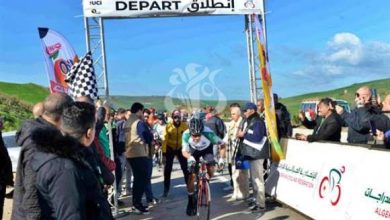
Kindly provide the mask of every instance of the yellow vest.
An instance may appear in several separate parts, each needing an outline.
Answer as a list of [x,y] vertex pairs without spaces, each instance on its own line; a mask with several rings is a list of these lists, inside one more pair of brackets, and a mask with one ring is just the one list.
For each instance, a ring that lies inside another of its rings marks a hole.
[[175,127],[172,121],[171,123],[168,123],[164,130],[163,134],[162,151],[164,154],[166,151],[167,147],[168,147],[174,150],[181,149],[182,145],[182,135],[188,128],[188,126],[186,122],[181,122],[179,127]]
[[149,152],[148,151],[148,144],[144,143],[140,136],[137,133],[137,126],[140,121],[136,115],[135,114],[131,114],[129,118],[125,123],[124,127],[125,135],[126,158],[147,157]]

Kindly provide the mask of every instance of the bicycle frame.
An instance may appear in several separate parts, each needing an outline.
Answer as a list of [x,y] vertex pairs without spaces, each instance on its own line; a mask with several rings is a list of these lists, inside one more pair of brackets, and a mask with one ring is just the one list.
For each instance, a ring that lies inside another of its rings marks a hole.
[[206,215],[208,220],[210,217],[211,195],[209,184],[209,179],[207,171],[207,165],[206,163],[202,158],[198,164],[199,166],[199,171],[197,177],[197,219],[200,219],[200,211],[202,207],[206,207],[207,209],[207,213]]

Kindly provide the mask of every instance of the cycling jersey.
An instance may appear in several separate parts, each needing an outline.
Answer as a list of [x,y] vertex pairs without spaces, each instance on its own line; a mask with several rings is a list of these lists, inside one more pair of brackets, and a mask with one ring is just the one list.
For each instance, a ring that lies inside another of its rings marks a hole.
[[182,140],[182,151],[192,152],[195,151],[201,151],[205,149],[211,145],[223,144],[223,142],[212,130],[205,126],[204,130],[201,135],[200,139],[201,140],[197,143],[194,142],[188,129],[183,133]]

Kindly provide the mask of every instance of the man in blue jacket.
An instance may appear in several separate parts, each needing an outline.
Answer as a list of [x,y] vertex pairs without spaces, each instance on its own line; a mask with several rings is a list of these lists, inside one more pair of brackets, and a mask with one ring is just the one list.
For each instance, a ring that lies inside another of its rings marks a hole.
[[238,132],[237,137],[241,139],[239,149],[239,153],[247,158],[250,162],[250,168],[251,180],[253,185],[254,195],[254,202],[250,205],[252,205],[251,211],[260,215],[263,215],[265,212],[265,191],[263,173],[263,163],[265,159],[269,158],[269,153],[270,153],[267,140],[267,134],[265,124],[256,111],[258,107],[253,103],[246,103],[244,110],[244,114],[246,118],[243,124],[243,128]]

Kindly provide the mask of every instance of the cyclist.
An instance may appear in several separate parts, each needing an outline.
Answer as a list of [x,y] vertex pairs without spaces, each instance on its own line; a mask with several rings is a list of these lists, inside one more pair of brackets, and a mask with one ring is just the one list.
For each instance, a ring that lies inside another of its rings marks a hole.
[[189,171],[188,183],[187,184],[188,196],[187,215],[192,216],[196,215],[197,211],[196,209],[197,205],[196,198],[194,194],[194,186],[195,178],[199,170],[198,163],[201,156],[206,162],[207,164],[207,172],[210,179],[213,176],[215,169],[216,162],[214,158],[213,151],[213,145],[221,145],[220,150],[220,158],[218,162],[219,167],[222,168],[224,164],[225,152],[224,144],[222,140],[210,129],[204,126],[203,121],[197,118],[192,118],[189,123],[189,128],[183,134],[182,139],[182,154],[187,160]]

